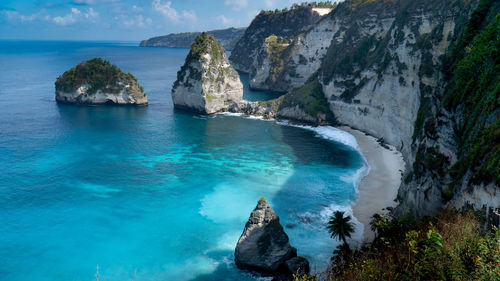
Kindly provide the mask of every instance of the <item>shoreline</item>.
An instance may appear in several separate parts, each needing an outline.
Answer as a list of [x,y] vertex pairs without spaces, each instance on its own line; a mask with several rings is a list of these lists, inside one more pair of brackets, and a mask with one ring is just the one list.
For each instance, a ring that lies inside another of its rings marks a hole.
[[405,169],[405,164],[402,154],[393,147],[389,145],[389,149],[383,147],[378,143],[376,138],[358,130],[345,126],[338,128],[347,132],[355,137],[358,144],[360,153],[363,155],[369,166],[369,171],[367,175],[362,178],[358,188],[358,195],[356,200],[352,206],[353,214],[364,226],[363,239],[362,244],[371,242],[374,238],[375,234],[371,231],[369,223],[373,214],[377,213],[381,213],[383,208],[390,207],[394,207],[398,204],[394,200],[397,196],[398,190],[401,184],[402,178],[402,174]]
[[[395,202],[405,169],[405,162],[401,153],[393,146],[386,144],[385,147],[380,144],[376,138],[361,131],[347,126],[341,126],[337,127],[329,126],[315,126],[294,124],[288,120],[278,120],[274,118],[265,118],[261,116],[251,115],[240,113],[223,112],[218,114],[229,116],[239,116],[244,118],[257,119],[265,121],[274,121],[281,125],[291,126],[311,130],[324,138],[342,143],[355,149],[362,155],[368,166],[368,171],[360,180],[357,190],[357,197],[351,206],[352,214],[356,220],[364,226],[361,240],[355,239],[350,239],[361,245],[372,242],[375,236],[369,225],[372,216],[376,213],[381,214],[386,207],[396,207],[397,203]],[[337,130],[346,134],[339,137],[338,133],[333,138],[323,131],[316,129],[325,127]]]

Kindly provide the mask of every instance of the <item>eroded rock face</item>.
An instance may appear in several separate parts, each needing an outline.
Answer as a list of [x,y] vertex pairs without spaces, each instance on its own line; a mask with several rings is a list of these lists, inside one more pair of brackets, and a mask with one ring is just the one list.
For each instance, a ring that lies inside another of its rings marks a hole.
[[175,107],[189,110],[205,114],[209,114],[224,111],[232,104],[241,101],[243,96],[243,87],[238,74],[231,65],[222,47],[212,34],[203,33],[196,38],[192,45],[191,50],[186,59],[185,63],[177,74],[177,79],[174,84],[172,90],[172,97]]
[[130,73],[126,74],[116,66],[100,58],[96,58],[81,63],[67,71],[56,80],[55,85],[56,90],[55,97],[57,102],[76,104],[107,104],[130,105],[146,105],[148,100],[143,88],[138,83],[136,78]]
[[292,274],[291,270],[308,270],[308,264],[303,258],[297,259],[297,250],[290,245],[288,237],[280,223],[279,218],[264,198],[261,198],[256,207],[252,212],[243,232],[237,244],[235,251],[235,263],[239,268],[258,272],[264,275]]
[[238,71],[250,72],[250,70],[258,49],[262,46],[266,38],[272,35],[280,36],[287,39],[290,39],[306,31],[314,23],[321,18],[322,12],[309,7],[299,7],[291,10],[275,11],[261,11],[252,22],[245,32],[242,38],[236,44],[232,52],[230,57],[233,64]]

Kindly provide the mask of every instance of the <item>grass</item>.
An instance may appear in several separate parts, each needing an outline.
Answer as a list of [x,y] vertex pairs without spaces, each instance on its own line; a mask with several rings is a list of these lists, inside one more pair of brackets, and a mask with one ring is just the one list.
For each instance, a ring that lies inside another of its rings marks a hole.
[[[410,217],[400,220],[391,217],[375,216],[372,225],[377,234],[375,241],[371,245],[360,250],[343,252],[333,261],[332,265],[326,273],[328,280],[454,280],[500,280],[500,231],[489,234],[483,234],[481,227],[481,216],[471,211],[463,212],[448,210],[440,214],[417,222]],[[297,278],[295,280],[315,280],[313,276]]]

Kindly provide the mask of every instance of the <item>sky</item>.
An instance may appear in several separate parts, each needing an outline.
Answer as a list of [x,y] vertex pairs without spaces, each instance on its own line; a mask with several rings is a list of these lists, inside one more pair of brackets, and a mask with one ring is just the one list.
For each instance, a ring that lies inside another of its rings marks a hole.
[[50,0],[46,1],[34,0],[0,0],[0,39],[43,40],[109,40],[136,41],[175,32],[202,31],[232,27],[243,27],[248,26],[253,18],[262,10],[271,10],[284,8],[305,0],[135,0]]

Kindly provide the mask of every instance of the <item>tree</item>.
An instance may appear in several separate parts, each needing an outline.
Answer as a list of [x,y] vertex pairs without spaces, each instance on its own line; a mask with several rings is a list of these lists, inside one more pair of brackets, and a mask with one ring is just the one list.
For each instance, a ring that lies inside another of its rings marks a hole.
[[327,228],[330,233],[332,238],[337,238],[347,244],[346,237],[351,237],[351,235],[354,231],[354,225],[351,221],[351,216],[344,217],[344,212],[339,211],[335,211],[329,220]]

